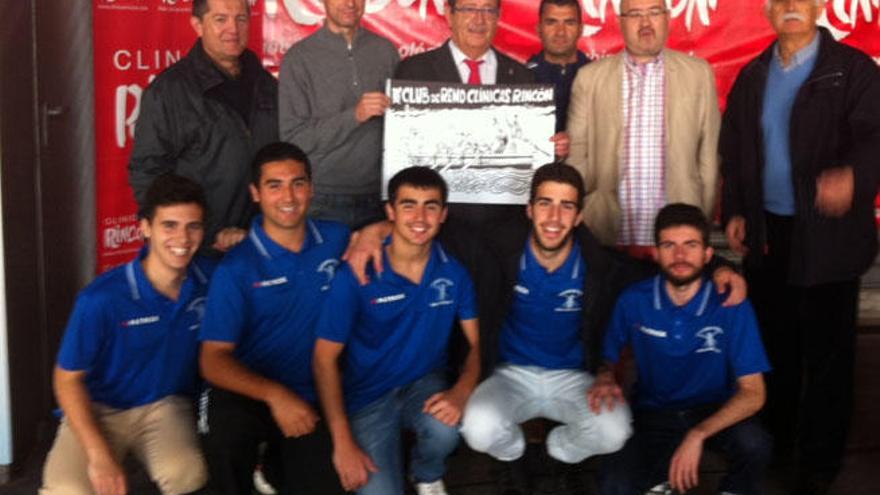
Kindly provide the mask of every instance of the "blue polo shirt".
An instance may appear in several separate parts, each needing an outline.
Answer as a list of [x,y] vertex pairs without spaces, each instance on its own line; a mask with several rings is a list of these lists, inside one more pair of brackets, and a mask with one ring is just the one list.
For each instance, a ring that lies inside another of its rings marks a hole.
[[141,263],[147,253],[146,246],[136,259],[101,275],[79,293],[59,350],[57,363],[60,368],[70,371],[86,371],[85,384],[92,401],[118,409],[127,409],[151,403],[170,395],[180,394],[191,395],[197,391],[197,331],[203,319],[208,280],[215,264],[210,259],[195,257],[190,264],[177,301],[172,300],[156,291],[147,278]]
[[387,256],[383,257],[384,268],[381,274],[370,273],[370,284],[360,287],[348,265],[342,268],[333,283],[318,325],[318,337],[346,345],[343,367],[343,385],[347,409],[351,413],[355,413],[393,389],[411,383],[433,371],[444,368],[447,364],[447,349],[452,327],[456,320],[470,320],[478,317],[472,282],[464,267],[446,253],[435,240],[421,281],[418,285],[395,273],[388,262]]
[[199,337],[200,341],[221,341],[235,344],[235,357],[249,369],[267,378],[280,382],[311,403],[316,402],[311,364],[315,338],[315,324],[349,237],[349,228],[339,223],[307,219],[305,240],[299,253],[292,252],[270,239],[262,227],[262,214],[253,220],[248,237],[225,256],[215,273],[209,289],[206,316]]
[[700,291],[685,305],[677,306],[671,301],[665,288],[665,279],[659,275],[629,287],[619,298],[604,343],[604,359],[616,363],[623,347],[628,344],[632,346],[638,370],[638,380],[636,385],[635,407],[646,409],[685,409],[726,401],[736,392],[736,379],[743,376],[769,371],[770,367],[759,335],[757,323],[752,307],[748,301],[732,307],[722,307],[725,294],[718,294],[712,281],[704,280]]
[[502,325],[500,341],[500,357],[502,361],[518,365],[530,365],[553,369],[571,369],[584,367],[584,352],[580,332],[584,294],[585,269],[579,245],[576,241],[564,264],[551,273],[538,263],[528,240],[520,261],[519,277],[515,286],[512,305]]

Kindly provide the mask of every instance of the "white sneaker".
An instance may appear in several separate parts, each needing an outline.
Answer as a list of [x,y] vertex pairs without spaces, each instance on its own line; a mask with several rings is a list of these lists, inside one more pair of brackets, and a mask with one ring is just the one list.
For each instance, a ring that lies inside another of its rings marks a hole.
[[657,485],[652,488],[645,493],[645,495],[673,495],[673,490],[668,482],[664,482]]
[[418,495],[448,495],[445,489],[445,486],[442,479],[435,480],[436,481],[428,483],[416,483],[416,491]]

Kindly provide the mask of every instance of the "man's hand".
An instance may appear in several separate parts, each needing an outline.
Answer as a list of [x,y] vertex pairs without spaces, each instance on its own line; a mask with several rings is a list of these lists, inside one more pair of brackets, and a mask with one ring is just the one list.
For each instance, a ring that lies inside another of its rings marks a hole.
[[550,141],[554,142],[554,152],[557,159],[564,159],[569,155],[570,147],[570,140],[569,135],[564,130],[553,135],[550,139]]
[[274,420],[285,437],[299,437],[313,432],[319,417],[313,408],[306,402],[288,390],[280,386],[270,396],[267,401]]
[[722,266],[715,270],[712,274],[716,289],[719,294],[729,290],[729,295],[721,306],[728,307],[738,305],[746,299],[747,295],[747,285],[744,278],[734,270],[727,266]]
[[226,252],[239,243],[246,237],[247,231],[243,229],[234,227],[228,227],[219,231],[216,235],[215,240],[212,246],[216,251]]
[[431,415],[439,421],[448,426],[454,426],[458,424],[461,418],[468,396],[453,389],[450,389],[443,392],[437,393],[428,398],[424,403],[423,412]]
[[362,95],[355,108],[355,117],[358,123],[363,123],[374,117],[382,116],[390,104],[390,99],[383,92],[367,92]]
[[366,273],[367,264],[372,261],[374,270],[378,273],[382,273],[383,240],[390,232],[390,227],[387,221],[382,221],[367,226],[356,232],[352,233],[350,241],[342,259],[348,263],[359,283],[363,286],[369,282],[369,278]]
[[669,482],[672,488],[681,493],[684,493],[688,490],[697,486],[699,482],[699,466],[703,447],[704,437],[698,432],[691,430],[686,436],[673,455],[670,463],[669,472]]
[[127,494],[126,480],[124,472],[120,465],[110,453],[105,451],[92,451],[87,453],[88,460],[87,473],[91,484],[95,491],[96,495],[123,495]]
[[618,404],[623,404],[626,402],[621,388],[617,383],[612,372],[609,371],[599,372],[587,393],[587,398],[589,407],[594,413],[599,414],[603,405],[607,407],[610,412]]
[[817,178],[815,206],[820,212],[829,217],[839,217],[848,212],[852,206],[854,194],[854,175],[852,167],[847,166],[826,170]]
[[745,244],[746,228],[746,221],[744,217],[740,216],[734,216],[729,221],[725,230],[725,234],[729,245],[733,251],[742,256],[744,256],[748,253],[748,249]]
[[365,485],[369,479],[369,473],[375,473],[379,471],[369,456],[364,452],[352,441],[350,442],[341,442],[334,448],[333,457],[333,463],[338,475],[343,488],[347,491],[354,491]]

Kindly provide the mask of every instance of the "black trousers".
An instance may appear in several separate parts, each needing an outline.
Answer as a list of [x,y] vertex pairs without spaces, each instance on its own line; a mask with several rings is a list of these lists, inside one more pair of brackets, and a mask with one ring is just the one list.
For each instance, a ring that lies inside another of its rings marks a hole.
[[[634,411],[634,434],[619,452],[607,457],[603,462],[599,480],[600,492],[604,495],[641,495],[654,486],[668,480],[669,461],[689,430],[716,412],[720,406],[716,405],[690,410],[666,411]],[[759,485],[771,456],[772,440],[756,418],[750,417],[713,435],[704,444],[704,449],[720,452],[729,463],[729,470],[718,488],[718,492],[728,492],[746,495],[754,495],[760,493]]]
[[207,399],[200,404],[200,430],[207,426],[207,431],[200,432],[209,472],[208,492],[213,494],[234,495],[250,495],[253,490],[253,472],[259,460],[259,445],[266,441],[272,450],[277,447],[281,486],[274,487],[283,495],[330,495],[346,493],[342,488],[332,462],[332,442],[323,420],[319,421],[314,433],[296,438],[285,438],[277,426],[266,404],[222,389],[215,388],[207,391]]
[[823,477],[830,481],[839,471],[845,447],[852,409],[855,332],[860,283],[858,279],[807,287],[792,286],[788,282],[792,224],[791,217],[782,217],[767,213],[768,244],[761,268],[746,271],[750,294],[761,328],[764,343],[773,368],[767,375],[768,398],[764,413],[766,424],[775,438],[777,457],[783,460],[793,452],[800,473],[812,477]]

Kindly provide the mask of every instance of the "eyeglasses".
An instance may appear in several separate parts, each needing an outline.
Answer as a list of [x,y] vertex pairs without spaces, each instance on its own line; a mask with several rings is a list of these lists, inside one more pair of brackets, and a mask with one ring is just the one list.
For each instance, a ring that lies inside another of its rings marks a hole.
[[476,16],[480,14],[484,14],[488,17],[496,17],[500,14],[500,9],[496,7],[486,7],[482,8],[478,7],[456,7],[452,10],[455,12],[463,14],[467,16]]
[[662,8],[653,8],[644,11],[640,10],[631,10],[620,14],[620,17],[640,21],[645,18],[653,21],[666,14],[669,10]]

